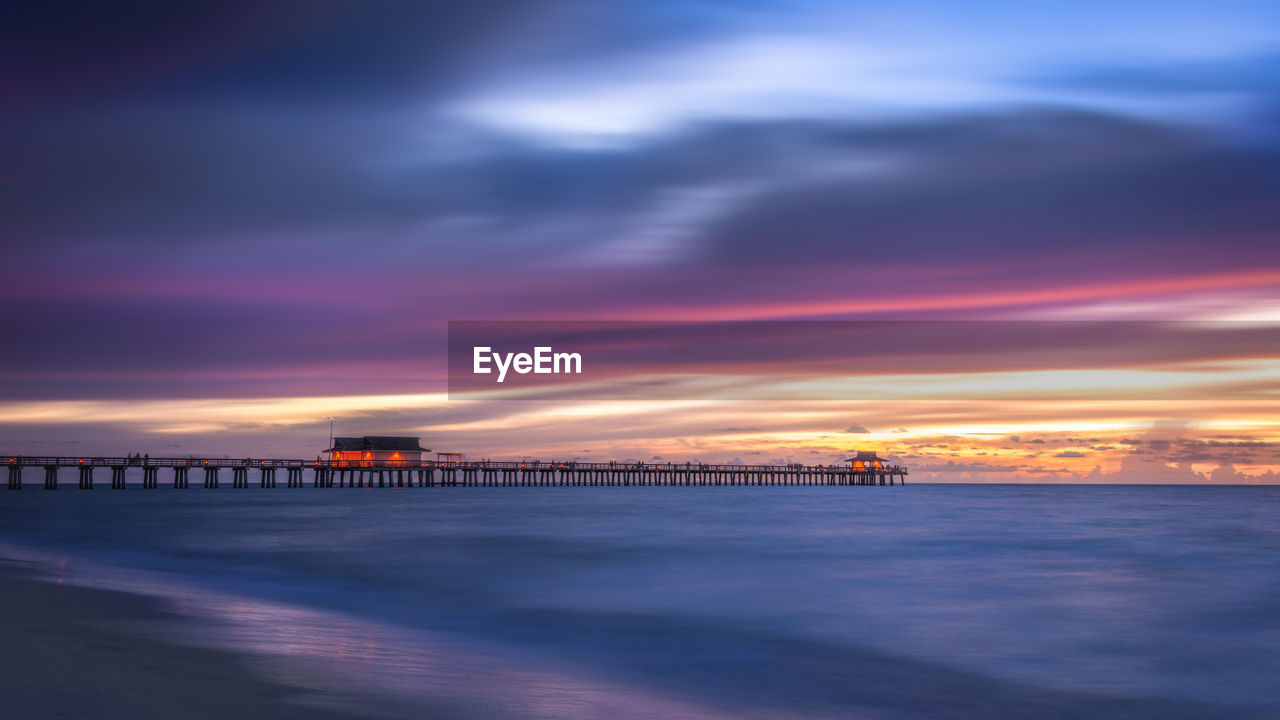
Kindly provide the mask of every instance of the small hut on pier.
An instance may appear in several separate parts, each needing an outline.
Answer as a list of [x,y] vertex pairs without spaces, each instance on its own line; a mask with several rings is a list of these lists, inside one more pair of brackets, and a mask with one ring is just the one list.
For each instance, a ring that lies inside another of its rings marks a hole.
[[333,461],[343,463],[367,463],[390,464],[403,463],[416,465],[420,463],[422,453],[431,451],[420,446],[420,437],[372,436],[361,437],[334,437],[333,447],[326,450]]
[[848,459],[845,461],[851,463],[851,468],[853,472],[872,472],[884,470],[889,467],[889,461],[878,457],[875,451],[857,451],[854,457]]

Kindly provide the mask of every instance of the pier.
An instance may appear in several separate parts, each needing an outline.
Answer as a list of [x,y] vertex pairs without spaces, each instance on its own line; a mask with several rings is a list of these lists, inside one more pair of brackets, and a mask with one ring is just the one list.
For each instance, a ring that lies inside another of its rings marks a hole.
[[908,472],[904,467],[884,464],[874,467],[827,465],[722,465],[687,463],[642,463],[554,461],[462,461],[458,460],[380,461],[270,459],[93,457],[0,456],[8,467],[8,490],[23,490],[23,470],[43,468],[44,490],[58,490],[60,469],[76,468],[79,490],[94,490],[97,478],[108,479],[110,489],[126,489],[126,473],[132,469],[141,474],[141,489],[159,489],[163,470],[165,485],[177,489],[189,489],[192,474],[205,489],[219,489],[229,477],[231,488],[250,488],[252,479],[258,488],[276,488],[279,475],[285,488],[350,488],[568,486],[827,486],[903,485]]

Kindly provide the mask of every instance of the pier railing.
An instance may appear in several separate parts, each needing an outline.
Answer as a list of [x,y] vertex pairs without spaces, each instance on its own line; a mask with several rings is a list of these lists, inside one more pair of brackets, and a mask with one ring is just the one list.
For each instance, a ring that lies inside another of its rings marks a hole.
[[[474,461],[334,460],[188,457],[184,458],[150,458],[99,456],[0,456],[0,461],[8,465],[74,467],[81,466],[110,467],[144,467],[291,468],[438,469],[569,469],[593,471],[624,470],[714,470],[730,472],[755,471],[779,472],[800,470],[815,471],[850,471],[848,465],[751,465],[733,464],[553,461],[505,461],[483,460]],[[896,474],[906,472],[905,466],[886,465],[879,468],[867,468],[858,472],[883,472]]]

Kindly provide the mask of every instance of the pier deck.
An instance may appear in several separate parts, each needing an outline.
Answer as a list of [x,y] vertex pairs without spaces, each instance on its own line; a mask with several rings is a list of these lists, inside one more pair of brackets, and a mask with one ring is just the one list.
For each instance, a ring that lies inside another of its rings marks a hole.
[[112,489],[126,489],[129,470],[140,472],[142,489],[159,488],[161,469],[172,478],[172,488],[189,488],[192,473],[205,488],[216,489],[229,474],[232,488],[247,488],[252,470],[259,488],[275,488],[277,472],[283,471],[285,487],[304,487],[304,479],[317,488],[350,487],[599,486],[798,486],[825,485],[836,486],[905,484],[906,468],[894,465],[872,470],[855,470],[849,466],[676,464],[551,461],[477,461],[471,462],[417,461],[364,462],[265,458],[158,458],[50,456],[0,456],[8,469],[8,490],[22,490],[24,468],[43,468],[44,489],[58,489],[60,468],[77,468],[79,489],[95,488],[95,469],[109,472]]

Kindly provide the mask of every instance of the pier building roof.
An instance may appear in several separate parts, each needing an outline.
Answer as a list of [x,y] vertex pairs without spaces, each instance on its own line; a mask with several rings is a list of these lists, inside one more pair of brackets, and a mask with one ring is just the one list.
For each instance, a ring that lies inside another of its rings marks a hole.
[[360,437],[335,437],[333,446],[329,451],[345,452],[350,451],[369,451],[376,452],[380,451],[397,452],[429,452],[428,448],[421,447],[419,437],[379,436],[362,436]]

